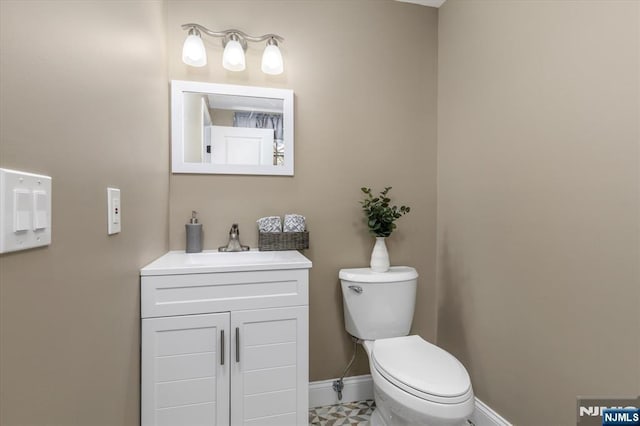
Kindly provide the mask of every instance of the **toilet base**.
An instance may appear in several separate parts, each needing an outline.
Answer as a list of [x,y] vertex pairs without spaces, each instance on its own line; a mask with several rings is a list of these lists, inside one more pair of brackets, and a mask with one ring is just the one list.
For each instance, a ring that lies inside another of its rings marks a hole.
[[387,426],[384,421],[378,409],[375,409],[372,414],[370,420],[370,426]]
[[[462,417],[458,417],[453,413],[448,413],[449,415],[443,413],[439,416],[429,413],[413,409],[398,402],[393,395],[383,390],[374,383],[374,399],[376,403],[376,408],[372,414],[371,421],[371,426],[469,426],[466,418],[470,416],[473,410],[468,402],[459,407],[466,413]],[[458,409],[458,414],[462,414]]]
[[[374,399],[376,404],[375,415],[375,424],[373,415],[371,426],[469,426],[467,420],[472,414],[475,408],[475,399],[472,391],[468,394],[468,399],[454,404],[447,404],[432,402],[416,397],[397,387],[386,379],[373,367],[371,371],[374,388]],[[362,344],[369,359],[370,366],[375,365],[371,358],[374,350],[375,341],[364,340]]]
[[[370,426],[395,426],[395,424],[386,424],[382,416],[376,408],[373,413],[370,419]],[[470,423],[466,420],[463,420],[458,423],[453,423],[453,425],[458,426],[469,426],[474,424]],[[440,426],[440,423],[422,424],[413,423],[409,423],[409,425],[416,426]]]

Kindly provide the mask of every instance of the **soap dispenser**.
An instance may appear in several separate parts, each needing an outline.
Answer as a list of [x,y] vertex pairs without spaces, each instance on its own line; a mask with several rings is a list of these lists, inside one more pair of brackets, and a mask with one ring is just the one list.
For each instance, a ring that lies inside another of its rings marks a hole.
[[198,223],[197,215],[197,211],[192,211],[192,216],[189,222],[185,225],[186,231],[186,253],[197,253],[202,252],[202,224]]

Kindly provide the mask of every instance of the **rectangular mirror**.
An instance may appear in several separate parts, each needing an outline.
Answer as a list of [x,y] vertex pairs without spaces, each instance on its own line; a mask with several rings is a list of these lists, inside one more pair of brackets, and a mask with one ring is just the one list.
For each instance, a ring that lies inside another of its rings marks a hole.
[[171,84],[172,173],[246,174],[251,175],[294,175],[293,90],[173,80]]

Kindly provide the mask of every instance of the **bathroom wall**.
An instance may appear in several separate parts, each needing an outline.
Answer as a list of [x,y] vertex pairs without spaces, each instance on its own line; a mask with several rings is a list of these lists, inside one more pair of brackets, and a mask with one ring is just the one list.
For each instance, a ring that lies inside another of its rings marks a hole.
[[[166,51],[166,5],[152,1],[2,1],[0,8],[0,166],[41,173],[53,176],[53,233],[51,246],[0,256],[0,425],[139,425],[139,268],[168,249],[168,105]],[[122,194],[122,233],[107,237],[106,186],[120,187]]]
[[438,262],[439,290],[438,343],[459,357],[469,371],[478,397],[517,425],[575,424],[576,395],[638,395],[640,391],[640,348],[639,199],[640,3],[627,1],[483,2],[448,0],[439,11],[438,146]]
[[[367,234],[359,204],[362,185],[379,190],[391,185],[393,198],[412,207],[411,213],[398,221],[398,229],[388,241],[392,264],[414,265],[420,273],[417,310],[413,329],[431,341],[435,340],[436,159],[436,103],[437,9],[390,1],[315,1],[168,1],[168,70],[171,79],[289,88],[295,91],[295,177],[200,175],[172,175],[170,181],[170,249],[185,248],[185,224],[192,210],[197,210],[204,226],[204,249],[214,249],[226,243],[231,223],[239,223],[242,243],[257,246],[256,218],[297,212],[307,216],[311,248],[305,253],[314,263],[310,276],[310,380],[319,380],[340,376],[351,355],[352,345],[344,329],[341,294],[337,277],[340,268],[367,266],[374,239]],[[251,44],[247,51],[247,70],[236,74],[221,68],[222,45],[219,40],[207,39],[209,65],[201,69],[188,67],[181,62],[181,48],[186,34],[179,25],[193,21],[215,30],[238,28],[256,36],[274,31],[286,39],[281,45],[286,71],[280,76],[268,76],[259,71],[263,45]],[[352,374],[365,374],[369,369],[362,353]]]

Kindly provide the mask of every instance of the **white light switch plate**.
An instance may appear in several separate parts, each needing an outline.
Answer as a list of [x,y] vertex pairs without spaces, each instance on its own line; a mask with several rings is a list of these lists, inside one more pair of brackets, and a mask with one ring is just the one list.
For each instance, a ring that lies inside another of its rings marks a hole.
[[48,176],[0,168],[0,253],[10,252],[48,245],[51,243],[51,199],[52,179]]
[[107,196],[108,212],[107,216],[108,226],[108,234],[110,235],[121,232],[121,206],[120,189],[114,188],[107,188]]

